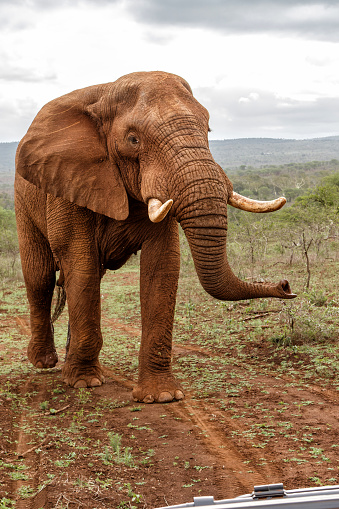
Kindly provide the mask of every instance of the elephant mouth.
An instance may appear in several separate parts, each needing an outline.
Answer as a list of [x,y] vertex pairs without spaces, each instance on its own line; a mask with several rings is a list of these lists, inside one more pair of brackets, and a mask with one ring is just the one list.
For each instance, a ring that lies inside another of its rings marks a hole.
[[[260,201],[251,199],[241,195],[233,191],[233,194],[228,199],[227,203],[236,208],[246,211],[256,213],[266,213],[276,211],[283,207],[286,202],[286,197],[280,197],[274,200],[268,201]],[[166,216],[170,210],[173,204],[173,200],[170,199],[163,203],[157,198],[151,198],[148,202],[148,214],[151,221],[155,223],[161,222]]]

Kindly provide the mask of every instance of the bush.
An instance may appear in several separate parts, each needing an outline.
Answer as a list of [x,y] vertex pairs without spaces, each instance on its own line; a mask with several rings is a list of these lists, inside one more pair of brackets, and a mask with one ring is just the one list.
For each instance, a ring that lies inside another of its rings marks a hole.
[[285,305],[280,315],[280,322],[284,327],[284,331],[278,343],[286,345],[333,342],[338,339],[337,325],[334,322],[335,315],[337,315],[337,308],[327,307],[319,307],[319,304],[313,304],[307,300],[303,299],[298,302]]

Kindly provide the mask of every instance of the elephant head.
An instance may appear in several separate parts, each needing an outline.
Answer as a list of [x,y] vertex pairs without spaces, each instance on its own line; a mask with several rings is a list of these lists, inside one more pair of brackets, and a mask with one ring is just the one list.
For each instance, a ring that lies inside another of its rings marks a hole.
[[207,110],[195,99],[187,82],[175,75],[162,72],[141,72],[124,76],[115,82],[91,87],[75,91],[49,103],[40,111],[18,149],[17,170],[24,178],[50,194],[67,200],[122,222],[128,217],[130,200],[136,200],[148,206],[150,221],[166,223],[165,216],[173,216],[181,225],[187,237],[200,281],[207,292],[218,299],[233,300],[270,296],[288,299],[295,297],[285,279],[276,284],[249,284],[238,279],[233,273],[228,263],[226,253],[227,219],[227,204],[256,212],[266,212],[278,209],[286,202],[284,198],[269,202],[254,202],[235,193],[225,173],[212,157],[208,144],[209,116]]

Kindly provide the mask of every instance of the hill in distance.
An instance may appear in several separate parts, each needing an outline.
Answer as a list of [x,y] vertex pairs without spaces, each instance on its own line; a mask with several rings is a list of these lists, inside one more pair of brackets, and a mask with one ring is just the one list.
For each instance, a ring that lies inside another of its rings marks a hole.
[[[312,161],[329,161],[339,159],[339,136],[303,140],[260,138],[256,138],[221,140],[210,140],[210,148],[214,158],[219,165],[227,171],[231,170],[232,175],[236,174],[235,169],[240,169],[246,167],[261,169],[270,166],[275,166],[284,165],[292,163],[306,163]],[[14,180],[15,158],[15,153],[19,142],[11,142],[9,143],[0,143],[0,191],[10,194],[12,194]]]
[[[311,161],[328,161],[332,159],[339,159],[339,136],[328,137],[302,140],[286,139],[262,138],[247,138],[220,140],[210,140],[210,148],[214,158],[224,169],[240,167],[244,165],[256,168],[260,168],[267,165],[281,165],[291,163],[299,163]],[[0,172],[7,172],[14,169],[15,154],[18,142],[11,142],[9,143],[0,143]]]
[[282,165],[292,163],[302,163],[312,161],[329,161],[333,159],[339,159],[339,136],[328,137],[302,140],[286,139],[262,138],[235,139],[233,140],[210,140],[210,148],[214,158],[224,169],[230,168],[233,169],[242,166],[250,166],[254,168],[261,168],[265,166],[276,165]]
[[15,155],[18,144],[18,142],[11,142],[7,143],[0,143],[0,171],[1,173],[11,171],[13,171],[15,167]]

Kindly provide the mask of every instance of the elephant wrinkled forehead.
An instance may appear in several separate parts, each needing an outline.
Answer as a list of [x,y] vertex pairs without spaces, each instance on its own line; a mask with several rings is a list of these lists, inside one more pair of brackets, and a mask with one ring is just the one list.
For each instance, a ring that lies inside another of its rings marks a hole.
[[149,72],[137,72],[126,75],[118,79],[115,83],[118,85],[135,85],[140,87],[140,89],[149,90],[154,90],[158,89],[163,90],[171,88],[177,84],[180,84],[186,88],[186,90],[192,94],[192,91],[188,83],[184,79],[177,75],[170,73],[159,71],[151,71]]
[[208,112],[193,96],[192,90],[187,82],[179,76],[169,73],[157,71],[151,72],[140,72],[134,73],[124,76],[115,82],[119,86],[121,96],[129,93],[133,89],[134,104],[144,109],[152,108],[162,114],[170,111],[185,110],[190,113],[201,114],[208,117]]

